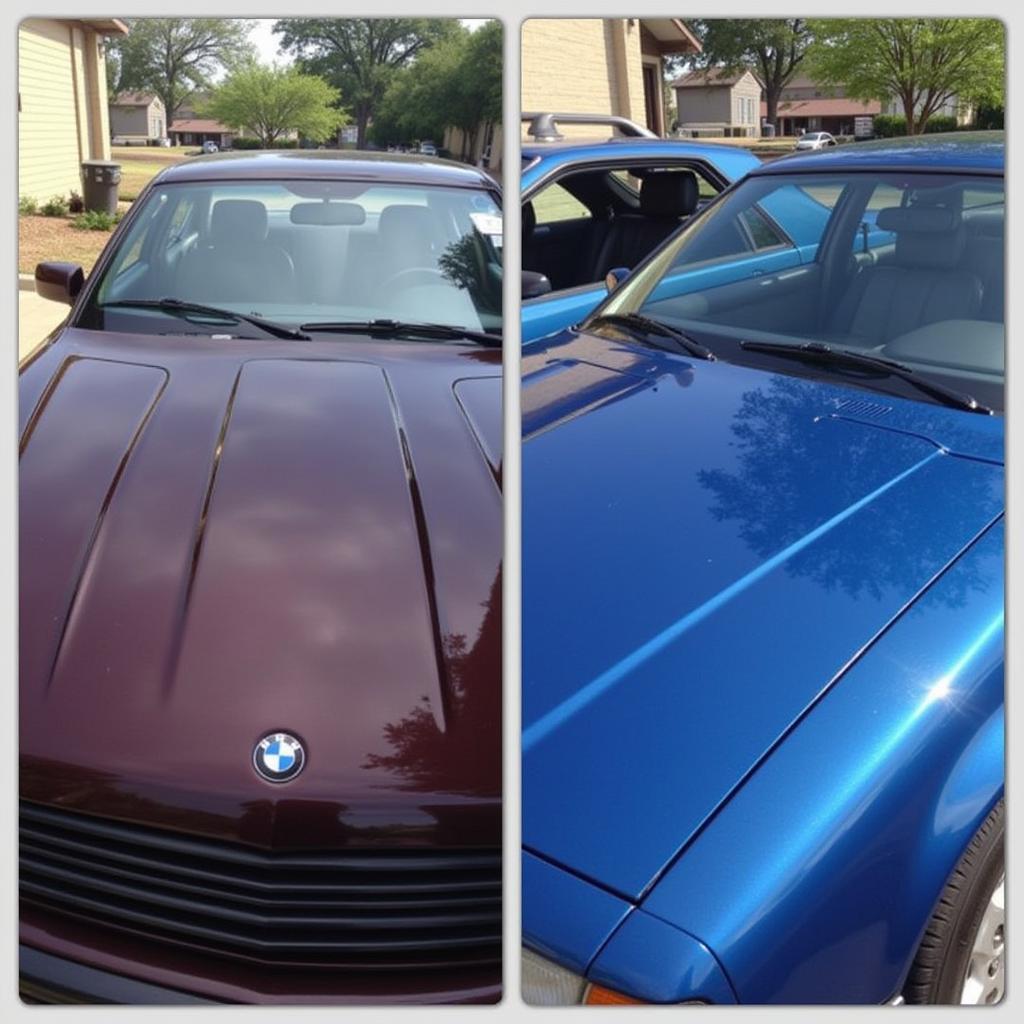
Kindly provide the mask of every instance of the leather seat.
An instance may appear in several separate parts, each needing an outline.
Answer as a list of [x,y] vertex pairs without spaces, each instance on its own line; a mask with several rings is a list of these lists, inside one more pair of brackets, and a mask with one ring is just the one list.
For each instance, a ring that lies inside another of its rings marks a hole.
[[960,212],[952,208],[922,205],[881,209],[877,216],[877,228],[896,234],[894,262],[862,266],[840,302],[829,324],[829,335],[856,343],[860,339],[866,345],[877,345],[927,324],[947,320],[979,318],[984,292],[979,278],[973,271],[959,267],[965,250],[965,231]]
[[698,179],[692,171],[667,171],[650,173],[642,179],[639,197],[639,213],[616,216],[611,222],[597,254],[589,280],[601,280],[611,268],[622,267],[633,269],[655,248],[680,226],[681,219],[692,215],[697,206],[699,195]]
[[179,265],[177,280],[179,298],[218,305],[239,302],[286,302],[294,299],[294,267],[290,256],[284,249],[268,241],[268,217],[265,205],[257,200],[222,199],[215,202],[211,211],[209,244],[185,256]]

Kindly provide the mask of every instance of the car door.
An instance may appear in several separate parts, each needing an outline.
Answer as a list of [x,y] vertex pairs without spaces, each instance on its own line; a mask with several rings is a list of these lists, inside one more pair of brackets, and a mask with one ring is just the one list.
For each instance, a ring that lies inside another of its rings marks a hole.
[[[532,208],[532,217],[524,216],[524,222],[533,221],[532,230],[523,233],[523,269],[544,273],[553,285],[551,293],[522,302],[521,329],[524,344],[546,336],[580,321],[603,300],[607,292],[604,281],[591,279],[584,271],[595,255],[608,225],[594,199],[589,207],[574,196],[566,181],[580,168],[571,169],[556,179],[526,193],[525,200]],[[631,173],[642,169],[691,170],[697,174],[702,204],[711,200],[727,182],[723,175],[703,162],[692,158],[647,160],[636,158],[626,167],[622,161],[610,162],[604,167],[589,165],[586,173],[592,177],[595,170],[605,170],[607,180],[607,206],[623,213],[637,212],[639,205],[639,188]]]

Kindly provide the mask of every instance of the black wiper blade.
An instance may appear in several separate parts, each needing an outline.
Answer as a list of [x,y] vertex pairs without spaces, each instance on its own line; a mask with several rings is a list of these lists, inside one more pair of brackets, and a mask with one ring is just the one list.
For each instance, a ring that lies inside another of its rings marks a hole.
[[275,337],[297,340],[310,340],[302,331],[255,315],[241,313],[231,309],[196,303],[175,298],[163,298],[159,299],[129,299],[113,300],[100,304],[99,308],[118,306],[130,308],[155,309],[182,316],[196,315],[214,317],[247,323],[258,328]]
[[981,404],[971,396],[926,379],[904,364],[887,358],[854,352],[841,348],[835,348],[822,342],[809,342],[797,345],[782,343],[742,340],[739,345],[745,350],[816,362],[823,364],[862,370],[900,378],[945,405],[986,415],[993,415],[993,410]]
[[424,322],[410,322],[391,319],[372,319],[360,321],[330,321],[303,323],[300,330],[312,332],[365,334],[378,337],[392,337],[468,341],[490,347],[501,347],[502,337],[485,332],[454,325]]
[[[716,359],[713,352],[683,332],[655,319],[637,313],[625,314],[608,313],[598,315],[589,321],[588,326],[605,323],[625,328],[650,344],[652,336],[668,338],[675,344],[675,348],[698,358],[711,361]],[[665,348],[659,345],[654,347]]]

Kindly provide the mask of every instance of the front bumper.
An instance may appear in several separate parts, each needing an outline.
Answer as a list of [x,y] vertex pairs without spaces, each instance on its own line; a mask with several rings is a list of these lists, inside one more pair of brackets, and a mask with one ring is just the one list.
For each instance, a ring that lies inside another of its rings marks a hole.
[[208,1003],[212,1001],[172,989],[139,981],[107,971],[94,968],[22,945],[19,948],[19,993],[23,1002],[35,1004],[100,1004],[171,1005]]

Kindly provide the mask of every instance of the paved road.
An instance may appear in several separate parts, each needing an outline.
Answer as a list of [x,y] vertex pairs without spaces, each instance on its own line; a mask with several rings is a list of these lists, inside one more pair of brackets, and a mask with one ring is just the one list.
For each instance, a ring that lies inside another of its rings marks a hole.
[[33,291],[19,289],[18,353],[19,363],[68,315],[69,309],[67,305],[43,299]]

